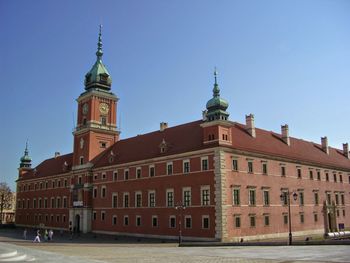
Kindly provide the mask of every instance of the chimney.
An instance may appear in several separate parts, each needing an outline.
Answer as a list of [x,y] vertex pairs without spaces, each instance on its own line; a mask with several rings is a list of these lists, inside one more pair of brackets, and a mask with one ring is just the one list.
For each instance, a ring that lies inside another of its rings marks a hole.
[[56,159],[59,155],[60,157],[60,152],[55,152],[54,156]]
[[329,154],[328,140],[326,136],[325,137],[321,137],[321,141],[322,149],[325,153]]
[[168,123],[164,122],[161,122],[160,125],[160,131],[164,131],[167,127],[168,129]]
[[343,146],[343,153],[345,157],[349,159],[350,158],[349,151],[349,147],[348,143],[344,143]]
[[289,128],[287,124],[283,125],[281,125],[281,129],[282,139],[289,147],[290,145],[289,129]]
[[249,134],[254,138],[256,137],[255,127],[254,120],[254,115],[252,114],[248,115],[246,115],[246,129]]

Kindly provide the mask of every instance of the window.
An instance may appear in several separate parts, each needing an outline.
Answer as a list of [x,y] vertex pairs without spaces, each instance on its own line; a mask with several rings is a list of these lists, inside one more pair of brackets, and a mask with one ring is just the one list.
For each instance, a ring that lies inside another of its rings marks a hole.
[[314,215],[314,222],[318,222],[318,216],[315,212]]
[[327,202],[328,205],[331,205],[331,195],[328,191],[326,194]]
[[64,182],[64,187],[67,187],[68,185],[67,179],[65,179]]
[[233,159],[232,162],[232,170],[234,171],[238,171],[238,160],[237,159]]
[[302,213],[300,213],[300,223],[304,223],[304,214]]
[[57,197],[56,202],[56,208],[61,208],[61,201],[60,197]]
[[309,176],[310,180],[313,180],[313,171],[311,170],[309,170]]
[[337,176],[335,172],[333,175],[334,182],[337,182]]
[[101,125],[105,126],[107,124],[107,120],[106,116],[100,116],[100,119]]
[[136,216],[136,226],[141,226],[141,216]]
[[249,216],[250,220],[250,227],[255,227],[256,225],[256,219],[255,215],[251,215]]
[[140,192],[136,192],[135,195],[135,207],[142,207],[142,193]]
[[341,204],[344,205],[345,205],[345,198],[344,194],[341,194]]
[[[47,208],[48,206],[47,198],[44,198],[44,208]],[[24,202],[23,201],[23,203],[24,203]]]
[[317,180],[319,180],[320,182],[321,178],[321,173],[318,169],[317,172]]
[[267,175],[268,171],[267,173],[267,164],[268,163],[264,162],[262,164],[262,173],[265,175]]
[[102,148],[106,148],[107,147],[107,143],[105,142],[100,142],[100,147]]
[[255,206],[256,204],[256,193],[255,189],[249,189],[249,205],[251,206]]
[[102,173],[102,179],[106,179],[106,173]]
[[112,208],[114,208],[118,207],[118,194],[117,193],[113,193],[112,196]]
[[166,194],[166,203],[167,207],[173,207],[174,205],[174,190],[172,189],[167,189]]
[[84,116],[83,121],[83,125],[86,125],[87,124],[87,120]]
[[344,218],[345,216],[345,209],[342,210],[343,216]]
[[269,226],[270,224],[269,215],[264,215],[264,224],[265,226]]
[[93,190],[93,198],[97,198],[97,187],[94,187]]
[[263,190],[263,200],[264,206],[268,206],[270,205],[269,192],[268,190]]
[[63,208],[67,208],[67,197],[63,197]]
[[234,220],[235,226],[236,228],[240,228],[241,226],[241,219],[239,215],[235,215],[237,216],[234,216]]
[[173,173],[173,164],[171,163],[167,163],[167,175],[172,175]]
[[[329,181],[329,176],[328,172],[325,173],[326,177],[326,181]],[[349,178],[349,180],[350,180],[350,179]]]
[[203,217],[202,215],[202,229],[209,229],[209,217],[208,215],[204,215]]
[[115,171],[113,173],[113,181],[119,180],[118,179],[118,173],[119,172]]
[[253,173],[253,161],[248,161],[248,173]]
[[336,192],[335,197],[335,201],[336,205],[339,205],[339,196]]
[[93,220],[96,220],[97,219],[97,215],[96,211],[93,211]]
[[285,166],[281,166],[281,174],[282,176],[286,176],[286,167]]
[[201,202],[202,206],[206,206],[210,205],[210,187],[208,186],[202,186],[201,189]]
[[283,214],[283,221],[285,225],[288,224],[288,215],[287,214]]
[[152,227],[158,227],[158,217],[156,216],[152,216]]
[[233,205],[237,206],[240,205],[240,189],[238,188],[234,188],[233,191]]
[[169,219],[169,228],[175,228],[176,226],[176,217],[174,216],[170,216]]
[[55,181],[53,179],[52,181],[51,185],[52,183],[52,188],[55,188]]
[[124,206],[126,208],[130,207],[129,206],[129,193],[124,193],[123,196],[124,201],[123,199]]
[[189,188],[184,188],[183,191],[183,203],[185,207],[191,206],[191,189]]
[[343,182],[343,179],[342,174],[339,174],[339,181],[342,182]]
[[105,198],[106,196],[106,186],[102,186],[101,189],[101,198]]
[[192,220],[191,216],[185,216],[185,228],[188,229],[192,228]]
[[201,170],[204,171],[208,170],[208,157],[202,157],[201,160]]
[[128,226],[129,224],[129,217],[128,216],[124,216],[124,226]]
[[117,217],[118,216],[114,215],[113,214],[112,225],[117,225]]
[[340,215],[340,214],[339,210],[336,210],[336,214],[338,218]]
[[189,173],[190,171],[190,161],[188,160],[184,160],[183,163],[183,172],[185,173]]
[[137,179],[140,179],[141,177],[141,170],[142,172],[141,167],[138,167],[136,170],[136,175]]
[[34,197],[33,202],[33,208],[36,208],[36,199]]
[[304,205],[304,193],[305,192],[301,191],[299,193],[299,205],[302,206]]
[[105,211],[102,211],[101,214],[101,221],[104,221],[105,219]]
[[150,177],[154,177],[155,175],[155,167],[154,166],[150,166],[149,169],[149,175]]
[[[51,208],[55,208],[55,200],[52,196],[51,201]],[[28,205],[28,207],[29,207],[29,206]]]
[[42,208],[42,200],[40,197],[38,200],[38,208]]
[[315,205],[319,205],[319,197],[318,192],[314,192],[314,203]]
[[149,207],[155,207],[156,203],[155,205],[155,191],[149,191]]
[[84,157],[82,156],[80,156],[80,165],[83,165],[84,161]]
[[127,170],[124,170],[124,180],[128,180],[129,178],[129,170],[125,169]]

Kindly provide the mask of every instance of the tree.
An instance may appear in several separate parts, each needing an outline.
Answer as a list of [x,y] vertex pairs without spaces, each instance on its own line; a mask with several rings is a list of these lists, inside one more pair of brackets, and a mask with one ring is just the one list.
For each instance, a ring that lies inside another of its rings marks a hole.
[[13,197],[11,190],[7,184],[8,183],[2,182],[0,182],[0,224],[2,224],[3,215],[3,211],[9,209],[11,209]]

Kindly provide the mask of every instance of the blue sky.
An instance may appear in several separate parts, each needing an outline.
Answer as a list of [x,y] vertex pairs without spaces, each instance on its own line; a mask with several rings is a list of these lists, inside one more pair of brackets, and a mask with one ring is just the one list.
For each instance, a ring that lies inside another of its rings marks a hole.
[[37,1],[0,0],[0,76],[1,82],[0,181],[5,181],[14,189],[18,165],[28,138],[34,166],[58,151],[64,154],[72,151],[73,143],[72,131],[76,117],[76,99],[84,89],[84,76],[95,61],[99,23],[103,23],[103,60],[113,79],[113,90],[119,98],[118,116],[121,120],[122,139],[158,129],[160,121],[166,121],[172,126],[199,119],[206,103],[212,97],[213,70],[216,65],[219,73],[218,78],[222,96],[229,101],[230,120],[244,122],[245,114],[254,113],[257,127],[280,132],[280,124],[289,124],[291,136],[317,142],[321,136],[328,136],[330,145],[340,149],[343,142],[350,142],[350,111],[348,101],[350,93],[350,1],[252,1],[179,0],[71,1]]

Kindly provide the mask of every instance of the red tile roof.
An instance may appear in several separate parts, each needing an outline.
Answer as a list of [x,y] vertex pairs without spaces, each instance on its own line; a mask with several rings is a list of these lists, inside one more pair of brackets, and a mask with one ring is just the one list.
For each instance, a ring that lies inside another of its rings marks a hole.
[[280,134],[256,128],[256,138],[254,138],[247,133],[245,129],[245,126],[236,122],[232,128],[232,136],[233,140],[232,147],[241,150],[287,158],[289,159],[315,163],[315,165],[326,165],[340,168],[350,169],[350,160],[344,156],[342,150],[340,150],[329,147],[329,156],[322,149],[321,145],[307,141],[290,137],[290,146],[283,142]]
[[[202,144],[203,132],[201,125],[202,121],[196,121],[165,129],[164,131],[157,131],[118,141],[103,153],[95,158],[92,162],[94,163],[95,167],[99,167],[130,162],[134,161],[148,159],[168,155],[183,153],[212,147]],[[161,153],[160,145],[161,145],[164,139],[166,145],[166,149],[164,153]],[[113,162],[109,161],[111,150],[115,156]]]
[[[204,145],[202,141],[203,137],[203,128],[199,125],[204,122],[200,120],[173,127],[168,128],[163,131],[157,131],[118,141],[92,160],[94,167],[101,167],[170,155],[188,152],[217,146],[217,144]],[[350,160],[343,156],[342,151],[329,147],[329,155],[322,151],[321,146],[318,144],[290,137],[290,147],[284,143],[280,134],[256,128],[256,138],[251,137],[245,130],[245,125],[237,123],[232,123],[231,131],[232,133],[232,148],[244,151],[274,156],[299,161],[309,162],[318,165],[325,165],[336,168],[350,169]],[[61,174],[71,170],[73,154],[72,153],[49,159],[44,161],[26,175],[28,179],[34,176],[47,176]],[[160,147],[164,139],[166,147],[166,151],[161,153]],[[69,165],[66,170],[62,169],[65,162]],[[110,162],[111,152],[113,153],[113,161]]]
[[[30,179],[45,176],[57,175],[69,172],[71,170],[72,166],[73,157],[73,153],[68,153],[70,154],[63,155],[45,160],[33,169],[25,174],[25,179]],[[66,162],[67,166],[64,166]]]

